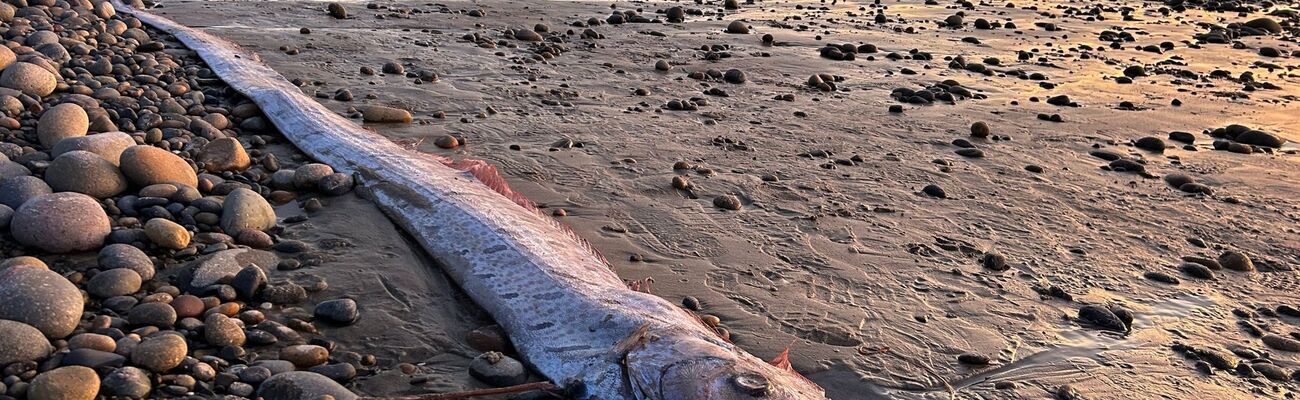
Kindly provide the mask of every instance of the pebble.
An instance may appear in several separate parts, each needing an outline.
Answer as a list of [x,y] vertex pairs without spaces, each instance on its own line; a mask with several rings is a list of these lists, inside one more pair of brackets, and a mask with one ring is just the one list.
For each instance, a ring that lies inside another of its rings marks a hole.
[[1300,341],[1292,338],[1275,334],[1267,334],[1260,338],[1262,342],[1267,346],[1274,349],[1290,352],[1300,352]]
[[90,368],[79,366],[66,366],[47,371],[37,376],[32,381],[27,391],[27,399],[32,400],[94,400],[100,389],[100,381],[98,375]]
[[277,374],[258,386],[257,395],[264,400],[287,400],[320,399],[324,397],[331,397],[335,400],[356,400],[358,396],[336,382],[320,374],[304,371],[293,371]]
[[1136,140],[1134,143],[1135,147],[1145,150],[1158,153],[1162,153],[1165,151],[1166,145],[1164,141],[1155,137],[1147,136]]
[[1109,309],[1101,306],[1093,305],[1086,305],[1079,310],[1078,315],[1079,319],[1103,329],[1119,332],[1126,332],[1128,329],[1126,324],[1114,313]]
[[32,176],[19,176],[6,179],[0,179],[0,203],[15,210],[19,209],[23,204],[30,200],[53,192],[49,185],[42,179]]
[[278,358],[292,363],[297,367],[303,369],[323,364],[328,361],[329,353],[324,347],[313,345],[292,345],[281,349]]
[[474,358],[469,364],[469,372],[472,377],[490,386],[497,387],[504,387],[522,384],[526,382],[528,377],[527,369],[518,361],[499,352],[486,352]]
[[177,314],[175,309],[171,305],[164,303],[145,303],[136,306],[130,310],[126,318],[128,323],[133,326],[151,326],[163,329],[169,329],[177,322]]
[[1009,269],[1006,258],[1002,255],[996,252],[989,252],[984,254],[981,260],[981,265],[986,269],[997,271],[1004,271]]
[[932,197],[941,198],[946,198],[947,196],[945,190],[940,187],[936,185],[931,184],[924,187],[922,190],[923,193]]
[[197,296],[187,294],[175,297],[170,303],[178,318],[192,318],[200,316],[206,309],[204,302]]
[[343,173],[336,172],[325,177],[319,180],[316,188],[323,194],[331,196],[337,196],[342,195],[350,191],[354,185],[354,181],[351,175]]
[[182,226],[172,221],[161,218],[155,218],[150,220],[145,224],[144,229],[146,235],[153,244],[165,249],[180,250],[188,247],[192,239],[192,234]]
[[741,34],[749,34],[750,30],[749,26],[743,22],[739,21],[733,21],[728,24],[726,28],[726,33]]
[[332,2],[327,5],[327,11],[330,16],[337,19],[348,19],[348,12],[345,7],[341,4],[337,2]]
[[1214,274],[1211,269],[1201,264],[1190,262],[1185,262],[1179,265],[1179,270],[1185,274],[1194,278],[1210,280],[1214,278]]
[[68,336],[77,326],[81,318],[83,303],[82,295],[75,285],[57,273],[46,269],[30,267],[11,267],[0,271],[0,300],[0,319],[8,320],[24,323],[38,329],[48,338],[59,339]]
[[1252,272],[1256,270],[1253,262],[1250,257],[1243,253],[1232,251],[1226,251],[1218,257],[1217,262],[1224,268],[1235,271],[1248,272]]
[[142,187],[156,184],[171,183],[198,188],[197,174],[193,168],[182,158],[165,150],[153,146],[137,145],[124,150],[120,159],[122,173],[135,184]]
[[37,133],[41,145],[48,149],[53,147],[62,140],[68,138],[86,136],[90,123],[86,111],[79,105],[72,103],[63,103],[47,110],[41,114],[37,126]]
[[480,327],[466,333],[466,342],[470,347],[480,351],[489,352],[494,351],[504,353],[508,353],[512,347],[510,340],[503,328],[498,325],[489,325]]
[[205,170],[212,172],[230,171],[235,173],[250,168],[251,161],[242,144],[236,139],[228,137],[223,137],[212,141],[202,147],[194,160],[203,164]]
[[0,318],[0,365],[8,365],[16,362],[39,361],[50,355],[55,349],[41,331],[30,325],[20,322]]
[[122,268],[131,270],[137,273],[143,281],[147,281],[153,279],[155,272],[155,268],[152,260],[140,249],[130,245],[124,244],[111,244],[106,246],[99,252],[97,260],[98,264],[101,269],[108,270]]
[[359,316],[358,307],[356,301],[346,298],[340,299],[330,300],[318,303],[314,311],[314,316],[319,320],[341,325],[350,325],[356,322]]
[[303,287],[294,283],[285,283],[280,285],[268,286],[261,294],[262,300],[275,304],[285,305],[286,304],[295,304],[300,303],[307,298],[307,293]]
[[204,338],[209,345],[214,346],[240,346],[244,345],[246,338],[243,328],[233,319],[219,313],[211,313],[204,320]]
[[110,337],[105,335],[93,333],[80,333],[68,339],[68,349],[88,349],[106,352],[112,352],[116,350],[116,342]]
[[180,365],[188,353],[188,347],[185,340],[177,334],[165,333],[160,333],[143,339],[130,353],[131,364],[158,373],[165,373]]
[[53,160],[46,169],[45,180],[54,192],[77,192],[99,199],[114,196],[126,190],[128,185],[125,177],[114,164],[94,153],[86,151],[73,151],[62,154]]
[[312,190],[318,187],[319,182],[335,172],[329,165],[317,163],[310,163],[302,166],[294,170],[292,182],[294,187],[304,190]]
[[57,142],[49,154],[56,158],[65,153],[78,150],[88,151],[98,155],[116,166],[120,166],[120,156],[124,150],[136,144],[131,136],[122,132],[106,132],[84,136],[65,138]]
[[24,94],[38,98],[50,95],[57,86],[56,76],[48,70],[32,63],[24,62],[17,62],[4,69],[0,76],[0,86],[20,91]]
[[362,112],[364,122],[381,123],[411,123],[414,119],[409,111],[397,108],[377,105],[373,105],[365,108]]
[[91,296],[102,299],[117,296],[124,296],[132,294],[140,289],[142,282],[141,277],[135,271],[128,269],[111,269],[99,273],[92,277],[86,286],[86,290]]
[[267,279],[266,275],[262,268],[255,265],[249,265],[239,271],[230,282],[230,286],[233,287],[238,297],[245,299],[254,299],[266,285]]
[[117,369],[106,375],[101,383],[101,390],[105,395],[136,399],[142,399],[146,397],[152,389],[151,381],[147,372],[141,369],[130,366],[125,366]]
[[970,128],[970,136],[978,138],[986,138],[990,136],[991,132],[990,127],[984,122],[980,121],[972,124]]
[[963,364],[975,366],[985,366],[991,363],[991,359],[987,356],[975,353],[965,353],[958,356],[958,361]]
[[234,234],[247,229],[264,231],[276,226],[276,216],[273,208],[261,195],[249,189],[239,188],[228,194],[224,200],[220,224],[223,231]]
[[1180,283],[1180,280],[1176,277],[1166,273],[1157,271],[1149,271],[1144,273],[1144,277],[1150,280],[1170,284],[1176,285]]
[[713,198],[713,204],[715,207],[727,210],[741,210],[742,204],[738,197],[731,195],[721,195]]
[[356,369],[351,363],[340,363],[321,365],[309,368],[309,371],[320,374],[337,382],[346,382],[351,380],[358,374]]

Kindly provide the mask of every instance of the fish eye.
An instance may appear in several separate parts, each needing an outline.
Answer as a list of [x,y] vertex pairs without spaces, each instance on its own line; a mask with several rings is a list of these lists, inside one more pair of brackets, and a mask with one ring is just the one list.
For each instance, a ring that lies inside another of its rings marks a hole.
[[769,381],[765,376],[754,373],[741,373],[732,377],[732,384],[741,392],[756,397],[765,397],[771,393],[771,386]]

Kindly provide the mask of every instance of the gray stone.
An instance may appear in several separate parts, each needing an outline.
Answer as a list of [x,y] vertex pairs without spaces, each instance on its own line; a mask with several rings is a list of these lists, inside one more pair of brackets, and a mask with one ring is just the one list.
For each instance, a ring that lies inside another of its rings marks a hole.
[[141,250],[133,246],[126,244],[112,244],[104,247],[99,253],[98,258],[98,264],[101,269],[106,270],[123,268],[124,269],[129,269],[136,272],[142,280],[147,281],[153,279],[155,272],[155,267],[153,261]]
[[52,149],[61,140],[68,138],[86,136],[89,128],[89,119],[87,113],[81,106],[71,103],[64,103],[53,107],[43,112],[40,117],[37,126],[37,133],[41,145],[48,149]]
[[31,175],[31,171],[19,163],[8,160],[0,160],[0,183],[13,178]]
[[275,226],[276,218],[274,210],[268,202],[258,193],[248,189],[238,188],[227,195],[223,204],[221,223],[222,230],[230,234],[236,234],[245,229],[264,231]]
[[171,305],[157,302],[151,302],[138,305],[132,308],[127,315],[127,322],[133,326],[153,326],[162,329],[167,329],[172,327],[178,318],[175,310]]
[[180,281],[186,290],[191,292],[201,290],[218,283],[229,283],[243,267],[252,264],[259,266],[266,270],[274,267],[280,261],[274,253],[259,250],[247,249],[233,249],[216,252],[201,258],[193,262],[179,274]]
[[42,179],[32,176],[18,176],[10,179],[0,180],[0,203],[16,210],[28,200],[44,195],[49,194],[53,192],[49,185]]
[[64,192],[43,195],[30,200],[17,209],[11,223],[10,229],[15,239],[22,244],[53,253],[66,253],[97,249],[101,246],[111,230],[110,221],[102,208],[95,199],[80,193]]
[[89,151],[98,155],[116,166],[120,165],[120,157],[124,150],[136,144],[135,140],[128,134],[121,132],[106,132],[87,136],[67,138],[60,141],[54,145],[50,155],[56,158],[64,153],[77,150]]
[[152,389],[149,377],[145,371],[135,367],[127,366],[117,369],[105,376],[101,384],[101,390],[105,395],[123,397],[135,399],[142,399],[146,397]]
[[0,310],[0,319],[22,322],[38,329],[47,337],[55,339],[64,338],[76,328],[81,316],[84,304],[81,292],[70,282],[56,272],[36,267],[20,266],[5,269],[0,272]]
[[7,365],[15,362],[26,361],[38,361],[45,358],[54,350],[49,341],[40,330],[30,325],[15,321],[0,319],[0,365]]
[[470,376],[490,386],[503,387],[521,384],[527,381],[528,373],[526,368],[518,361],[499,352],[486,352],[470,361],[469,370]]
[[304,371],[294,371],[276,375],[261,384],[256,394],[266,400],[294,400],[315,399],[326,395],[331,396],[337,400],[356,400],[358,396],[336,382],[320,374]]
[[335,172],[329,165],[317,163],[310,163],[302,166],[294,170],[294,179],[293,177],[294,186],[300,189],[311,190],[316,189],[319,181]]
[[112,269],[101,272],[92,277],[86,286],[86,290],[91,296],[102,299],[117,296],[123,296],[132,294],[140,289],[142,282],[140,275],[131,269]]
[[39,99],[52,93],[57,85],[56,77],[52,72],[32,63],[24,62],[17,62],[4,69],[3,73],[0,73],[0,86],[17,90]]
[[314,314],[317,319],[336,324],[345,325],[350,325],[356,322],[359,316],[357,304],[354,300],[345,298],[332,300],[319,303],[314,310]]
[[125,176],[121,173],[116,165],[94,153],[86,151],[77,150],[64,153],[53,160],[45,171],[45,180],[55,192],[77,192],[99,199],[115,196],[126,190],[128,186]]
[[214,346],[241,346],[245,343],[246,337],[241,326],[229,317],[219,313],[212,313],[205,318],[204,325],[204,337],[208,344]]
[[174,333],[161,333],[146,338],[131,351],[131,362],[135,365],[157,373],[164,373],[178,366],[186,356],[188,347],[184,338]]
[[74,365],[87,367],[95,369],[106,368],[114,368],[123,366],[126,361],[126,357],[114,353],[92,349],[82,348],[73,350],[63,355],[60,361],[62,366]]
[[100,381],[98,375],[90,368],[79,366],[65,366],[42,373],[33,379],[27,393],[27,399],[32,400],[93,400],[100,389]]

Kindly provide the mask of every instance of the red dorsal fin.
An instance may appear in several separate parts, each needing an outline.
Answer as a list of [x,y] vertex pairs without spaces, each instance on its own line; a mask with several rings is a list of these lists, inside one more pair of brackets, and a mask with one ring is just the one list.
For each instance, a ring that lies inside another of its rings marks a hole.
[[769,364],[788,371],[793,371],[793,367],[789,360],[789,355],[790,349],[788,346],[785,350],[770,361],[769,360]]

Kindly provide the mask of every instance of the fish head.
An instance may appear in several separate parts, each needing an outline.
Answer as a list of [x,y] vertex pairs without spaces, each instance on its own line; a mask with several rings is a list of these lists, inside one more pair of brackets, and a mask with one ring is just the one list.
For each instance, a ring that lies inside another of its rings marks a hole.
[[627,374],[637,400],[826,400],[823,389],[787,367],[776,366],[755,357],[716,337],[673,335],[673,339],[649,337],[638,347],[628,352],[625,361]]

